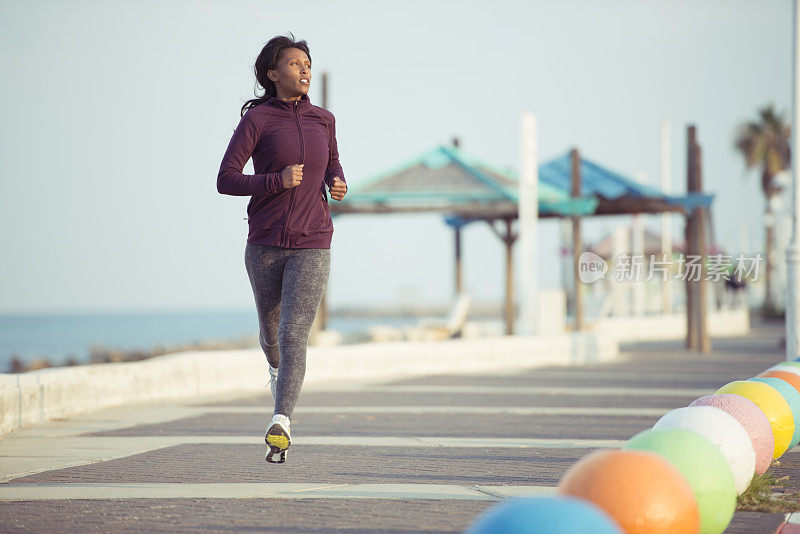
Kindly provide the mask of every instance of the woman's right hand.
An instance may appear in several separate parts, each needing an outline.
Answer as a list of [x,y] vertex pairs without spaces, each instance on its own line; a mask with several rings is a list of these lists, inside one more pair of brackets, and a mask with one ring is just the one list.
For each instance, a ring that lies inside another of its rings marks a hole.
[[295,165],[290,165],[281,171],[281,176],[283,187],[288,188],[294,187],[300,184],[303,178],[303,164],[293,164]]

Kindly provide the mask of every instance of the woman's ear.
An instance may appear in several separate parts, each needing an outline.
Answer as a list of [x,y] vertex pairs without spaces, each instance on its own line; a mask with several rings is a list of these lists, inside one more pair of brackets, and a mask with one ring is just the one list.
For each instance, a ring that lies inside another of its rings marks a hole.
[[272,81],[273,82],[277,82],[278,78],[277,74],[274,70],[270,69],[267,73],[268,79]]

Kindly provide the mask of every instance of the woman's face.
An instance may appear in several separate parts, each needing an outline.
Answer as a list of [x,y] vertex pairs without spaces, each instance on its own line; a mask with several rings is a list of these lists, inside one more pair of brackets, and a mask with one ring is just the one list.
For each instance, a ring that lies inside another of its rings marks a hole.
[[276,69],[267,71],[269,79],[275,83],[278,97],[283,99],[288,98],[296,98],[308,93],[310,87],[311,73],[311,63],[306,53],[299,49],[295,48],[291,48],[282,51],[279,57]]

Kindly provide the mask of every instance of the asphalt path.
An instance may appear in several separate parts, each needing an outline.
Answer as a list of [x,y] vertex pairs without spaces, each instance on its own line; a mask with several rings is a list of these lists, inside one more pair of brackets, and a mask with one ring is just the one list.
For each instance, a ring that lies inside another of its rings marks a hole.
[[[714,338],[711,355],[687,352],[679,341],[624,345],[620,360],[607,364],[531,369],[512,373],[431,376],[379,384],[336,384],[304,390],[292,421],[292,444],[285,464],[265,463],[263,433],[271,414],[271,397],[266,395],[198,400],[194,402],[122,407],[28,428],[0,440],[0,532],[304,532],[361,533],[462,532],[484,509],[512,496],[553,494],[562,476],[573,463],[593,450],[620,446],[635,433],[648,429],[667,411],[684,406],[732,380],[748,379],[784,358],[779,346],[781,323],[756,325],[746,338]],[[727,532],[773,533],[785,515],[737,511]],[[786,453],[776,471],[796,486],[800,478],[800,448]]]

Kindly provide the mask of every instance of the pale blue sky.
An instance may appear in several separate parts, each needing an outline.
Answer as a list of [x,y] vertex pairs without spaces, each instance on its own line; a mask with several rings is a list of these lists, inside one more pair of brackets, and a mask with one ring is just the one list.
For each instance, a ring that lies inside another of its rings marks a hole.
[[[434,2],[98,1],[0,1],[0,6],[0,111],[0,281],[0,311],[205,308],[253,306],[244,264],[246,197],[222,196],[216,192],[216,173],[244,100],[253,97],[255,57],[269,37],[289,31],[310,43],[315,75],[330,71],[330,109],[335,113],[342,166],[351,185],[458,135],[464,150],[498,166],[517,166],[519,115],[526,109],[538,114],[541,158],[554,157],[576,144],[589,157],[627,174],[645,172],[651,184],[659,181],[659,121],[662,114],[672,120],[673,184],[685,191],[685,126],[691,122],[698,126],[707,190],[717,193],[714,210],[718,242],[738,252],[741,221],[747,224],[751,249],[762,243],[763,200],[755,177],[745,180],[741,159],[731,147],[735,126],[769,101],[788,113],[790,104],[791,1],[673,0]],[[448,301],[452,292],[452,235],[439,216],[336,217],[329,305]],[[465,230],[465,287],[479,300],[501,300],[504,268],[501,242],[484,226],[474,225]],[[557,225],[544,223],[540,239],[540,283],[548,288],[559,284]],[[596,219],[586,226],[595,237],[612,228],[613,220]],[[319,104],[318,88],[312,80],[311,100]]]

